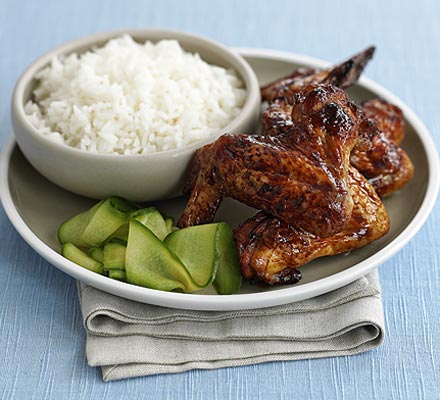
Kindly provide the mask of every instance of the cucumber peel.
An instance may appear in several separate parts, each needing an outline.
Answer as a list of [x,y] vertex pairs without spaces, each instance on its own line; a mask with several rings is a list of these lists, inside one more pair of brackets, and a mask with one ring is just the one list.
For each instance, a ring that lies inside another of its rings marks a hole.
[[122,281],[126,281],[126,274],[125,270],[124,270],[113,269],[108,271],[109,273],[109,278],[110,278]]
[[103,249],[99,247],[91,247],[88,251],[88,255],[94,259],[102,263],[103,263]]
[[161,240],[162,240],[168,235],[169,231],[165,220],[157,208],[153,207],[149,207],[137,211],[131,214],[131,218],[136,220],[140,222],[148,228]]
[[64,244],[69,242],[73,244],[78,247],[84,248],[90,246],[82,240],[82,235],[90,220],[104,201],[101,201],[95,205],[88,210],[84,211],[69,219],[62,223],[58,230],[58,239],[61,244]]
[[238,253],[232,230],[226,223],[219,223],[216,234],[215,247],[215,253],[216,273],[213,285],[218,294],[232,294],[238,292],[241,286],[242,278],[240,269]]
[[189,292],[200,289],[192,280],[190,275],[181,262],[173,252],[169,250],[167,246],[148,228],[137,220],[133,219],[130,222],[128,242],[126,253],[125,266],[127,278],[127,282],[146,287],[169,291],[178,290]]
[[81,266],[94,272],[102,274],[103,272],[103,264],[88,255],[75,245],[69,242],[63,245],[61,250],[61,254],[66,258],[75,263]]
[[218,294],[230,294],[238,292],[241,284],[241,277],[237,252],[232,230],[226,223],[214,223],[179,229],[173,226],[173,218],[164,216],[154,207],[139,209],[132,203],[119,197],[109,197],[63,223],[58,230],[58,238],[62,245],[61,254],[70,260],[90,270],[121,281],[158,290],[175,291],[190,293],[206,287],[212,283]]
[[125,264],[126,246],[118,241],[114,241],[108,243],[104,245],[103,250],[103,261],[104,270],[125,270]]
[[217,265],[215,261],[215,242],[218,224],[208,224],[204,225],[194,226],[183,229],[177,230],[169,234],[164,241],[168,248],[173,251],[185,266],[192,278],[200,288],[205,287],[210,284],[215,276]]
[[107,240],[107,242],[114,241],[116,240],[126,244],[128,239],[128,222],[127,222],[123,224],[112,234],[110,236]]
[[174,227],[174,219],[171,217],[166,217],[164,218],[167,231],[168,234],[172,232],[176,229],[178,229]]
[[91,246],[100,246],[125,223],[128,221],[131,212],[135,210],[136,208],[133,204],[124,199],[117,197],[110,197],[101,203],[88,222],[81,235],[81,240]]

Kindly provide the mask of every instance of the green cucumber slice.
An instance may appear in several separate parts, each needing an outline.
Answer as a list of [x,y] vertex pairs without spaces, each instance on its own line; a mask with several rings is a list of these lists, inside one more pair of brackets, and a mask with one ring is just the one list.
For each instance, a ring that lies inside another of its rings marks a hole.
[[174,231],[174,218],[170,217],[164,217],[166,227],[168,234]]
[[216,233],[215,248],[216,275],[213,284],[218,294],[230,294],[237,293],[241,287],[242,277],[240,271],[238,252],[236,246],[232,230],[228,224],[221,222],[223,223],[218,223],[218,228]]
[[153,207],[141,209],[131,214],[131,218],[136,220],[140,222],[148,228],[161,240],[165,238],[169,232],[165,221],[163,217],[157,208]]
[[103,248],[103,264],[105,270],[125,270],[125,262],[126,246],[118,241],[113,241],[115,242],[110,242],[106,244]]
[[126,245],[128,238],[128,222],[126,222],[117,229],[107,240],[109,241],[113,241],[117,240]]
[[62,255],[81,266],[101,274],[108,274],[110,278],[125,281],[138,285],[160,290],[191,292],[198,290],[212,283],[218,294],[232,294],[239,290],[241,283],[238,255],[231,228],[225,223],[217,223],[195,226],[179,230],[173,226],[173,218],[163,217],[155,207],[151,207],[138,210],[136,206],[124,199],[113,196],[99,202],[89,209],[64,222],[58,230],[58,239],[63,245],[61,251]]
[[192,280],[188,272],[182,263],[154,233],[139,221],[131,218],[129,228],[129,233],[125,261],[125,265],[127,282],[137,285],[165,291],[179,290],[186,292],[190,292],[200,289]]
[[88,255],[94,259],[102,263],[103,261],[103,249],[99,247],[91,247],[88,251]]
[[128,220],[131,212],[137,208],[130,202],[124,199],[117,197],[110,197],[103,201],[93,214],[83,232],[81,236],[81,240],[90,246],[100,246]]
[[110,270],[109,271],[109,276],[110,278],[122,281],[126,281],[126,274],[125,270],[122,270],[112,269]]
[[83,233],[90,220],[104,201],[100,201],[88,210],[84,211],[69,219],[62,223],[58,230],[58,239],[61,244],[69,242],[74,244],[79,247],[84,248],[90,246],[80,238]]
[[103,274],[104,270],[103,269],[103,264],[89,256],[84,252],[72,243],[68,242],[62,246],[61,253],[64,257],[85,268],[98,273]]
[[215,244],[218,227],[217,223],[208,224],[189,227],[175,231],[169,234],[164,241],[170,250],[173,251],[185,266],[194,281],[199,287],[204,287],[211,283],[215,276],[217,265],[215,261]]

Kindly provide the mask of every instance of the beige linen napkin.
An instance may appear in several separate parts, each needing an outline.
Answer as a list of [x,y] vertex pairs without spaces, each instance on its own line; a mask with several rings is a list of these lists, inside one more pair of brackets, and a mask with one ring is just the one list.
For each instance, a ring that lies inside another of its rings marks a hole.
[[84,325],[87,332],[86,354],[90,366],[101,366],[104,381],[162,373],[176,373],[192,369],[210,369],[233,366],[240,366],[270,361],[293,360],[356,354],[377,347],[382,342],[384,333],[384,321],[380,287],[377,270],[349,285],[324,295],[303,301],[262,309],[221,312],[192,311],[158,307],[123,299],[79,283],[78,289]]

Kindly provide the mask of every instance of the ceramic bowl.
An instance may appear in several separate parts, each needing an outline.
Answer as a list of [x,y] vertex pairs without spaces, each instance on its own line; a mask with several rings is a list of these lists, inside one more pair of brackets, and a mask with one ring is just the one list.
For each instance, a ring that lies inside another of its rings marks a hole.
[[[41,56],[27,68],[17,83],[13,94],[11,108],[14,133],[18,144],[24,155],[37,171],[52,182],[67,190],[87,197],[100,199],[110,195],[118,195],[134,201],[153,201],[175,197],[181,194],[189,163],[197,148],[213,141],[225,132],[252,132],[256,127],[260,114],[260,95],[258,82],[254,72],[243,58],[233,51],[209,39],[181,32],[162,30],[127,30],[90,35],[65,44]],[[140,42],[150,41],[156,42],[162,39],[176,39],[186,51],[197,53],[208,63],[234,69],[244,82],[247,92],[245,103],[239,115],[225,127],[206,139],[179,149],[158,152],[142,155],[97,154],[83,151],[52,141],[38,131],[28,120],[23,107],[31,96],[36,83],[35,74],[49,63],[54,56],[85,52],[95,46],[102,46],[109,40],[122,34],[128,34]]]

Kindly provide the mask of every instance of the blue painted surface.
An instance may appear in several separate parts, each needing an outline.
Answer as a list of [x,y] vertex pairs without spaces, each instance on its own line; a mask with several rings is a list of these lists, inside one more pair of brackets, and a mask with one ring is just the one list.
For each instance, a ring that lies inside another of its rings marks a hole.
[[[440,231],[440,212],[437,206],[423,229],[402,251],[380,268],[387,328],[386,340],[380,348],[357,356],[307,361],[270,363],[254,366],[148,377],[109,383],[102,382],[99,370],[87,366],[84,347],[85,339],[73,280],[48,264],[27,246],[8,221],[4,212],[0,208],[0,399],[90,399],[152,398],[181,399],[233,398],[248,399],[288,398],[361,399],[439,399],[440,365],[440,249],[438,242]],[[11,131],[9,103],[14,83],[25,67],[40,54],[63,42],[92,32],[131,27],[156,27],[180,29],[204,35],[229,45],[262,47],[296,52],[335,61],[371,43],[378,46],[377,58],[368,68],[367,75],[400,96],[424,121],[438,146],[440,139],[440,120],[438,116],[440,101],[440,85],[438,75],[440,68],[440,2],[434,0],[404,1],[281,1],[153,1],[133,0],[129,2],[84,0],[66,1],[0,0],[0,145],[4,144]]]

